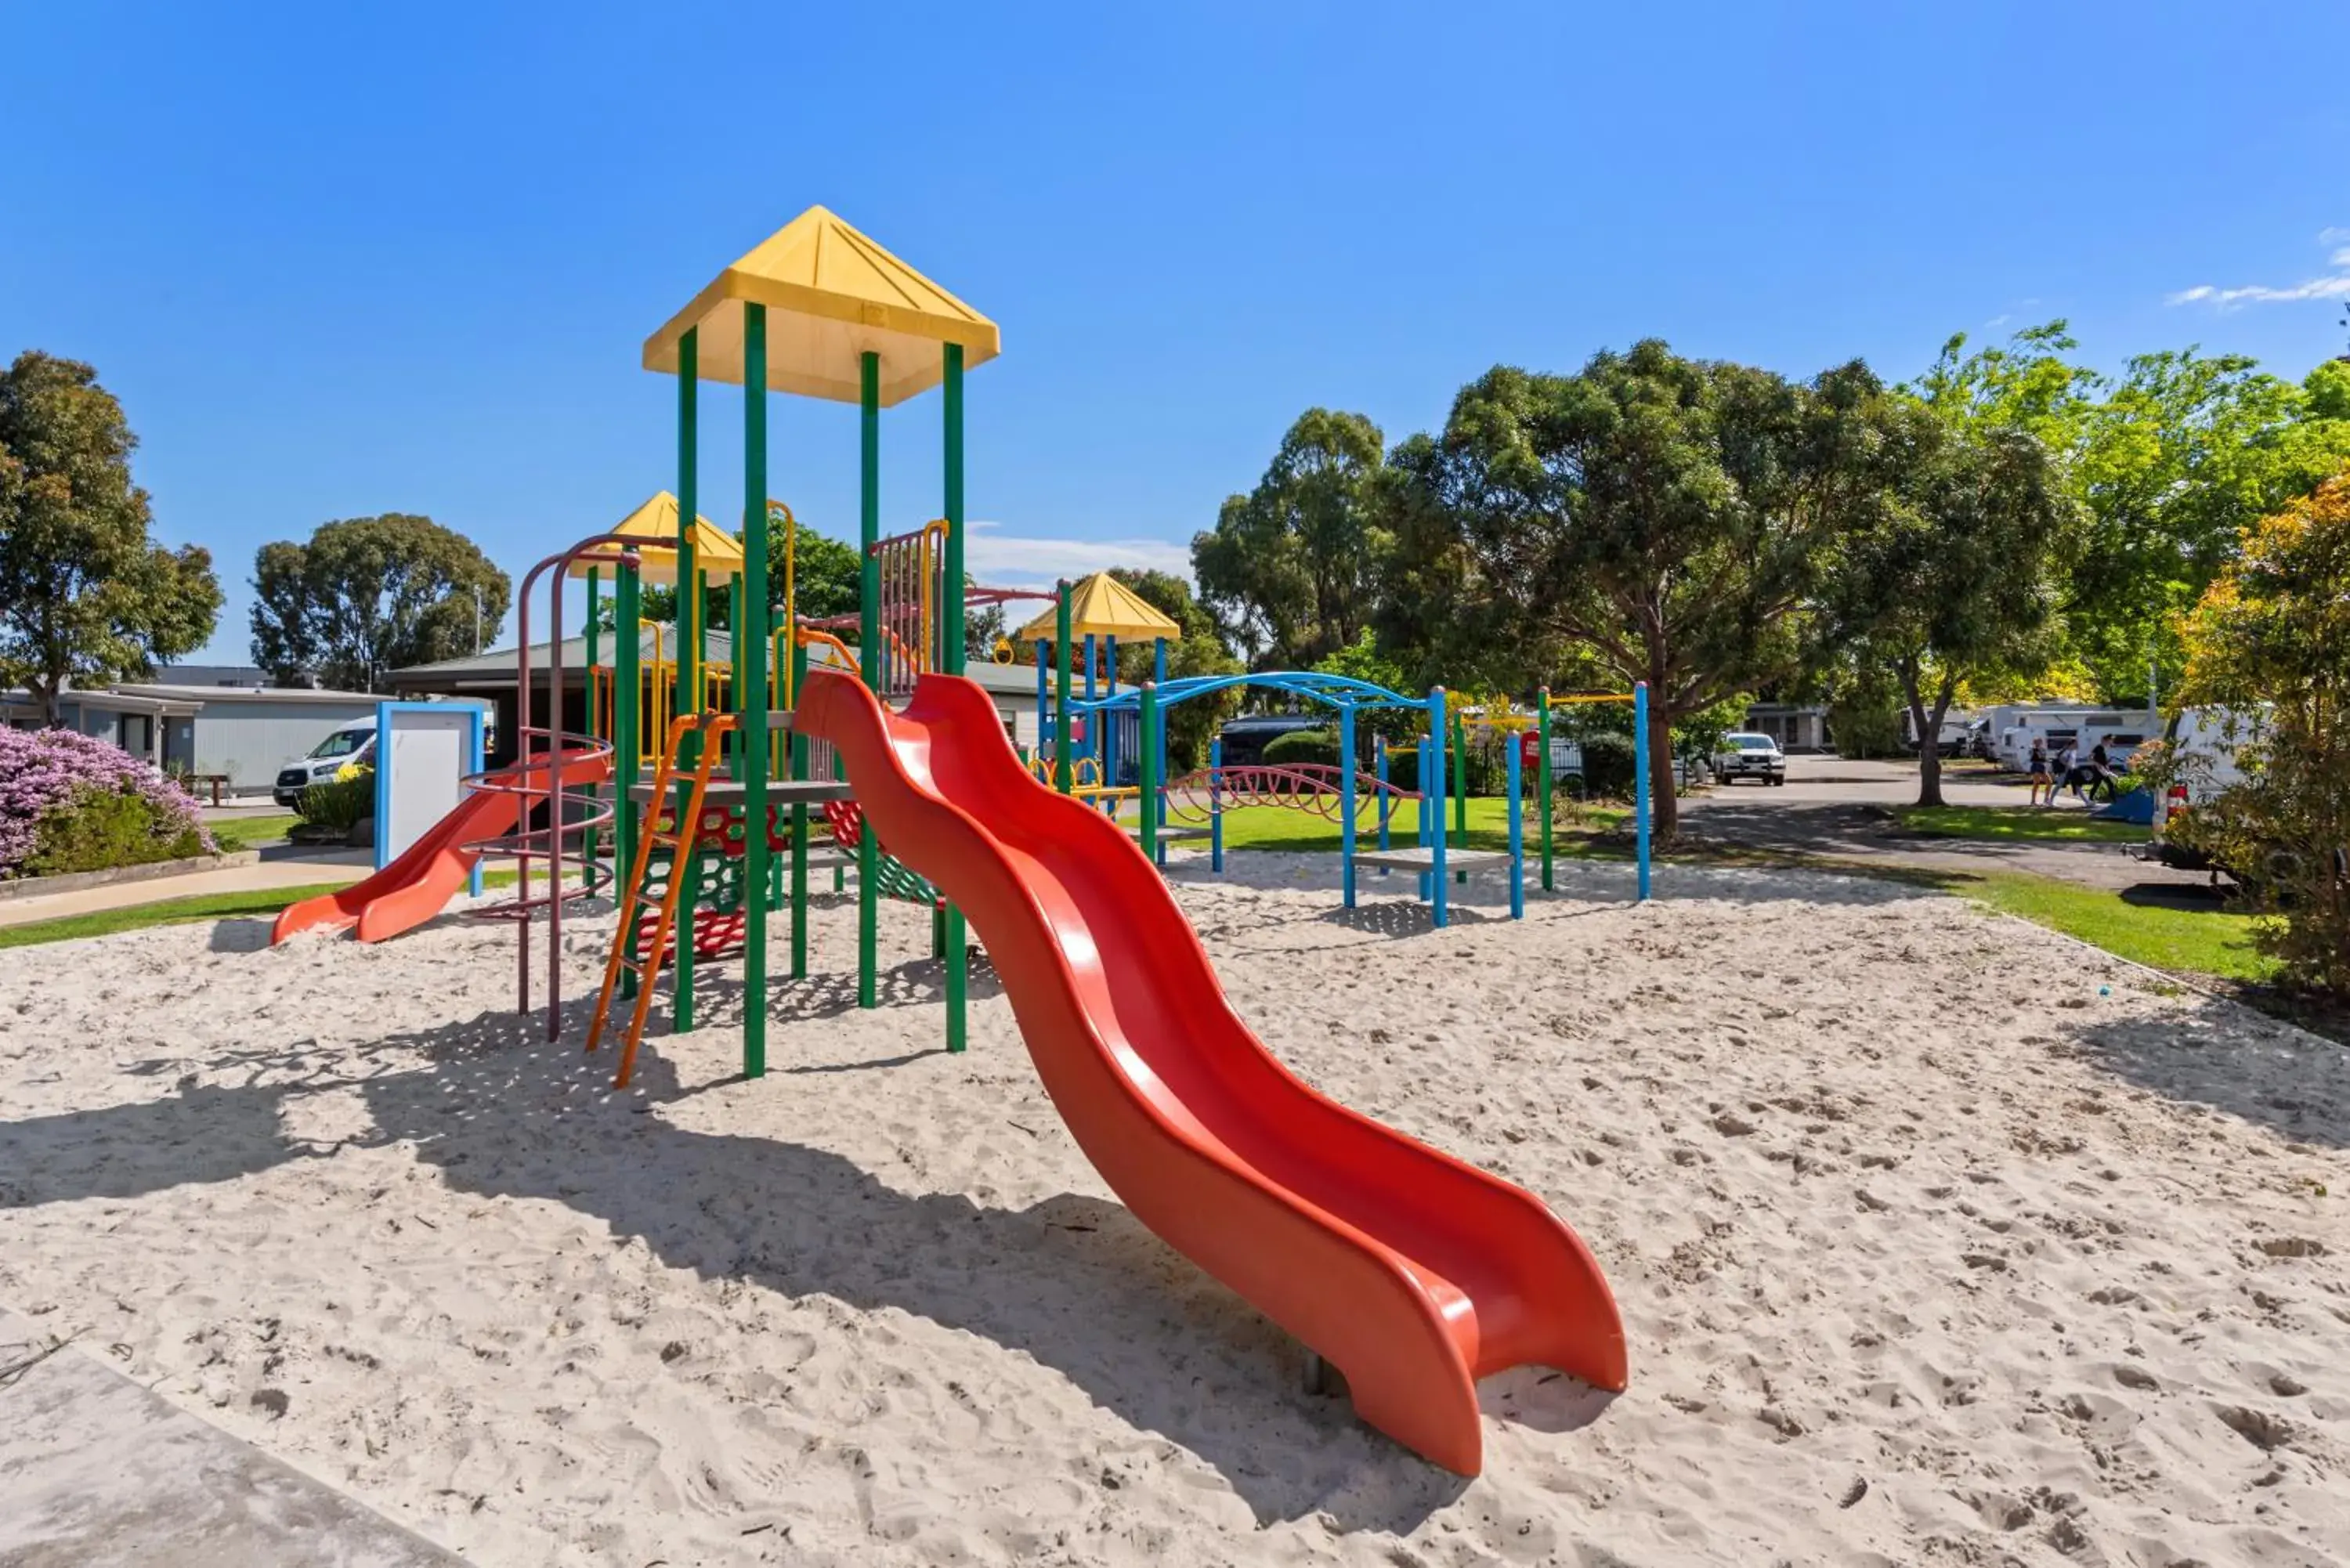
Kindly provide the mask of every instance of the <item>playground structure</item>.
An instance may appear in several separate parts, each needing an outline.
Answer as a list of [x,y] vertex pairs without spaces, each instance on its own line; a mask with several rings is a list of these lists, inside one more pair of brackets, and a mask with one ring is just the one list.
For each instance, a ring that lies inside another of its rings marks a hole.
[[[1047,1092],[1079,1146],[1136,1216],[1343,1372],[1361,1417],[1438,1464],[1473,1475],[1482,1463],[1477,1377],[1536,1362],[1619,1389],[1627,1376],[1622,1321],[1596,1259],[1535,1196],[1336,1104],[1289,1074],[1237,1016],[1158,867],[1164,805],[1164,704],[1209,687],[1159,680],[1095,698],[1103,711],[1130,699],[1141,846],[1113,818],[1121,765],[1116,725],[1090,727],[1098,799],[1080,799],[1070,590],[1054,605],[1058,686],[1047,784],[1030,770],[965,665],[963,376],[999,350],[995,326],[825,210],[815,207],[728,268],[644,345],[644,367],[678,376],[678,480],[670,539],[623,524],[541,561],[522,588],[518,752],[435,831],[502,825],[465,847],[522,859],[518,896],[488,912],[517,926],[518,1006],[531,1007],[531,924],[546,917],[548,1030],[560,1029],[560,933],[565,902],[619,878],[619,910],[588,1047],[599,1047],[617,1002],[629,1002],[617,1084],[626,1085],[667,970],[672,1030],[694,1028],[697,959],[740,962],[743,1076],[765,1074],[770,913],[789,910],[791,980],[805,977],[815,819],[856,857],[860,1007],[877,1005],[876,900],[889,894],[931,904],[949,1052],[967,1044],[968,920],[978,929]],[[769,501],[766,407],[771,390],[857,401],[860,414],[861,598],[855,649],[795,614],[790,513]],[[598,593],[610,571],[615,607],[611,674],[591,678],[586,733],[532,720],[528,595],[551,574],[550,691],[563,691],[562,584],[575,571],[589,582],[588,664],[599,660]],[[941,518],[889,540],[879,533],[879,411],[934,386],[943,389],[944,500]],[[699,389],[704,379],[743,385],[744,523],[738,564],[720,561],[697,514]],[[667,710],[648,695],[641,588],[659,571],[680,589]],[[1441,737],[1447,705],[1335,677],[1304,677],[1351,728],[1358,706],[1424,706]],[[729,573],[730,658],[712,670],[701,605],[714,569]],[[1432,812],[1425,867],[1440,926],[1450,857],[1441,812]],[[1355,874],[1353,769],[1339,779],[1349,900]],[[784,526],[785,587],[769,624],[773,520]],[[1444,766],[1440,743],[1430,759],[1439,800]]]
[[[1074,727],[1067,715],[1091,716],[1096,733],[1115,734],[1111,718],[1129,714],[1150,740],[1141,747],[1141,777],[1131,794],[1142,805],[1141,838],[1162,867],[1170,837],[1204,836],[1209,839],[1211,872],[1224,870],[1224,813],[1247,805],[1273,805],[1318,814],[1339,826],[1342,906],[1357,907],[1358,869],[1412,872],[1438,928],[1450,923],[1449,883],[1488,869],[1507,877],[1512,919],[1524,915],[1523,751],[1506,737],[1522,731],[1539,739],[1535,760],[1542,886],[1555,886],[1555,781],[1551,743],[1552,705],[1627,701],[1634,707],[1636,896],[1644,902],[1651,891],[1649,767],[1646,683],[1627,693],[1553,698],[1545,689],[1534,712],[1456,711],[1440,686],[1422,700],[1345,676],[1295,671],[1190,678],[1076,698],[1065,659],[1053,732]],[[1167,709],[1242,688],[1329,709],[1336,717],[1337,764],[1223,763],[1221,741],[1211,742],[1208,767],[1170,780],[1162,775]],[[1468,848],[1467,734],[1479,727],[1504,733],[1506,849]],[[1384,736],[1372,736],[1373,769],[1361,770],[1357,714],[1382,710],[1424,713],[1426,729],[1414,744],[1414,790],[1401,789],[1389,777],[1390,750]],[[1406,847],[1392,843],[1393,821],[1407,803],[1413,808],[1416,841]],[[1365,800],[1369,802],[1376,848],[1357,846]]]

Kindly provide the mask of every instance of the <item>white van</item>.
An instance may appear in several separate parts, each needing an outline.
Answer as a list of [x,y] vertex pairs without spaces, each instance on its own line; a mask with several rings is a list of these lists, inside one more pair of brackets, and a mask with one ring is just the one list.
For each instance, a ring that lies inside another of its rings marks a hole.
[[355,763],[371,763],[376,742],[376,722],[373,718],[353,722],[332,732],[303,757],[290,760],[277,774],[273,787],[273,798],[279,806],[295,810],[303,794],[313,785],[330,781],[341,768]]
[[2158,805],[2155,825],[2158,836],[2172,816],[2184,814],[2247,777],[2237,755],[2241,746],[2258,738],[2267,725],[2264,712],[2243,712],[2219,707],[2185,708],[2170,721],[2166,738],[2178,764],[2177,776]]

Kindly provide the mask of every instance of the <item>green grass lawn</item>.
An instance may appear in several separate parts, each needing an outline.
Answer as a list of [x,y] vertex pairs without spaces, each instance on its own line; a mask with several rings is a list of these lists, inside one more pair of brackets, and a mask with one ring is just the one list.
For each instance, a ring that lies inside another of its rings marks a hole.
[[[1274,805],[1253,805],[1228,811],[1222,815],[1226,850],[1247,849],[1336,853],[1341,841],[1339,823],[1315,812]],[[1469,800],[1467,847],[1499,850],[1507,848],[1507,801],[1497,797],[1479,797]],[[1575,841],[1619,825],[1629,816],[1629,808],[1592,805],[1571,815],[1563,807],[1554,812],[1555,838]],[[1408,847],[1418,840],[1418,802],[1404,802],[1390,821],[1390,844]],[[1526,803],[1523,824],[1525,850],[1531,859],[1538,851],[1539,812],[1533,802]],[[1358,815],[1358,849],[1377,847],[1376,817],[1366,808]],[[1461,836],[1451,834],[1447,844],[1461,847]],[[1191,826],[1188,815],[1178,826]],[[1448,829],[1455,820],[1448,812]]]
[[2002,872],[1949,879],[1949,890],[1979,905],[2024,919],[2081,940],[2124,959],[2162,970],[2261,983],[2274,979],[2274,963],[2253,950],[2251,935],[2257,918],[2223,904],[2202,909],[2130,903],[2116,892],[2022,873]]
[[1861,876],[1948,893],[1988,909],[2011,914],[2075,938],[2126,960],[2165,971],[2258,984],[2274,981],[2276,966],[2253,950],[2251,934],[2261,917],[2245,914],[2234,903],[2190,903],[2182,907],[2131,902],[2117,892],[2022,871],[1953,872],[1879,862],[1788,853],[1734,845],[1707,846],[1702,852],[1666,856],[1664,859],[1762,868],[1794,868]]
[[[0,928],[0,950],[103,936],[161,926],[236,918],[272,918],[292,904],[349,886],[348,881],[181,898]],[[484,873],[484,888],[512,886],[517,878],[511,869]]]
[[231,853],[284,840],[289,831],[300,819],[294,814],[287,813],[220,820],[206,824],[222,853]]
[[2145,841],[2150,830],[2141,826],[2092,820],[2087,812],[2074,805],[2045,808],[2021,806],[1986,806],[1897,807],[1895,816],[1904,829],[1929,836],[2004,842],[2030,841],[2133,843]]

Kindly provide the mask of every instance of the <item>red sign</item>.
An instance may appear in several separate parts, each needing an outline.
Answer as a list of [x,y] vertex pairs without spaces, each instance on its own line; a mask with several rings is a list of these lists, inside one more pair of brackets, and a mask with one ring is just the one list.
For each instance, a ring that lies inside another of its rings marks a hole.
[[1540,759],[1540,735],[1537,730],[1528,730],[1522,732],[1520,739],[1523,764],[1527,767],[1538,766]]

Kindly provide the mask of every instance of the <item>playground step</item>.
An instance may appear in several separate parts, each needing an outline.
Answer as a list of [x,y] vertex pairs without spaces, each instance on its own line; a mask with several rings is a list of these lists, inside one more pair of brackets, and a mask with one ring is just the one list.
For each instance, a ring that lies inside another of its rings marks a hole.
[[[1352,858],[1357,867],[1426,873],[1433,868],[1434,855],[1431,847],[1406,846],[1382,851],[1357,852]],[[1444,867],[1449,872],[1461,873],[1509,867],[1512,857],[1506,851],[1448,849]]]
[[[847,783],[818,780],[769,780],[766,786],[770,805],[819,805],[826,802],[853,798],[851,788]],[[704,805],[740,805],[746,799],[747,783],[732,779],[712,778],[704,794]],[[630,790],[631,799],[639,804],[650,804],[655,791],[650,784],[639,784]]]

